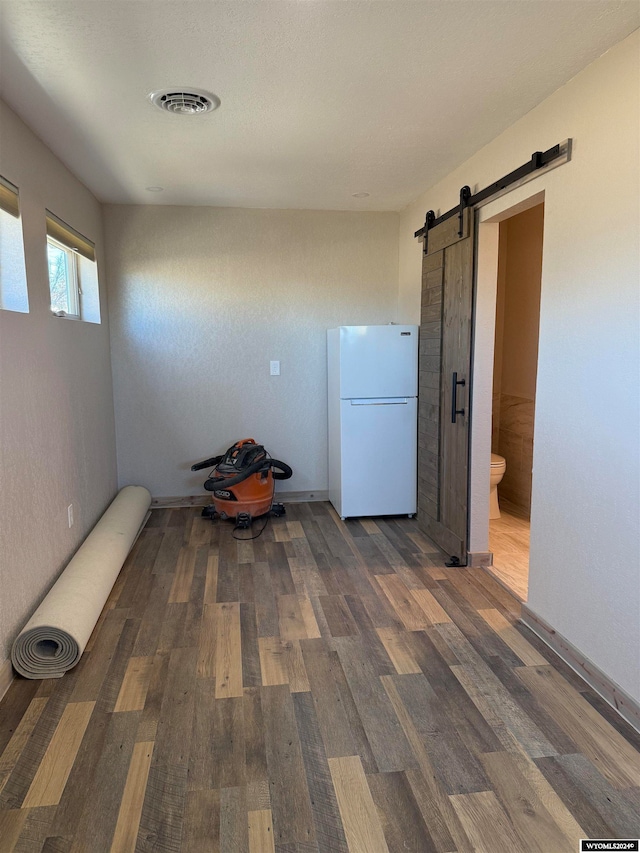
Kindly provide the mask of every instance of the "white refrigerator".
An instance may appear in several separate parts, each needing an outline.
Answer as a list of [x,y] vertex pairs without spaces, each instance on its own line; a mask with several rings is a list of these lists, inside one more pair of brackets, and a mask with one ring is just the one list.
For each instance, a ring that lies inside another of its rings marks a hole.
[[328,330],[328,428],[329,450],[329,498],[341,518],[388,515],[415,514],[417,506],[417,395],[418,373],[418,325],[385,325],[381,326],[345,326]]

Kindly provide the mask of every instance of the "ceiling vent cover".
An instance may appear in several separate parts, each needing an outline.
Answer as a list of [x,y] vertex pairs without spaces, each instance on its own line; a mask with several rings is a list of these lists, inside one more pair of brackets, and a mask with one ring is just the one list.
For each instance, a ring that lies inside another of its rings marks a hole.
[[189,90],[174,88],[151,93],[150,100],[159,108],[170,113],[180,115],[194,115],[209,112],[220,106],[220,100],[214,95],[191,89]]

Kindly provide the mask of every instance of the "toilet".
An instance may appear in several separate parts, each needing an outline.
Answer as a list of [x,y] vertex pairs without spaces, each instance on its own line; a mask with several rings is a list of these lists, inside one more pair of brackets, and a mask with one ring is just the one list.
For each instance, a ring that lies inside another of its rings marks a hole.
[[491,453],[490,486],[490,495],[489,520],[497,519],[501,516],[499,507],[497,486],[501,481],[506,470],[506,462],[505,458],[497,454]]

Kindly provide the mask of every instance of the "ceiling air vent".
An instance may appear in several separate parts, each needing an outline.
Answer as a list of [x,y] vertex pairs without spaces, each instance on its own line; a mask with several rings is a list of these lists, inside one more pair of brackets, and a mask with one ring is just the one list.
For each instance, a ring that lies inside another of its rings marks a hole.
[[195,115],[211,111],[220,106],[220,100],[214,95],[194,90],[176,89],[167,89],[149,94],[150,100],[159,108],[170,113],[180,115]]

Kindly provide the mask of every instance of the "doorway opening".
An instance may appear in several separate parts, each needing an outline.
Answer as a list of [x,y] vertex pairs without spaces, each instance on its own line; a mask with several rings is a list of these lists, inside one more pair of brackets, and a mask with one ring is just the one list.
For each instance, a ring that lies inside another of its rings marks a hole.
[[543,243],[544,202],[501,220],[499,226],[491,423],[491,474],[489,512],[489,549],[493,554],[493,565],[488,569],[522,601],[527,601],[529,565],[529,543],[534,442],[534,433]]

